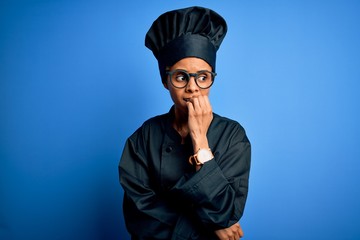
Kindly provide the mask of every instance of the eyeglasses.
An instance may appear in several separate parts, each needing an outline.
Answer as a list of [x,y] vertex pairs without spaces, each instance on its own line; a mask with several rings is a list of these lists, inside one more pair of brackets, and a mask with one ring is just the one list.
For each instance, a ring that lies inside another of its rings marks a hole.
[[204,89],[210,88],[213,83],[216,75],[216,73],[205,70],[198,71],[197,73],[188,73],[187,71],[178,69],[177,70],[171,71],[166,72],[167,75],[169,75],[171,84],[176,88],[185,88],[190,80],[191,76],[195,78],[195,82],[199,88]]

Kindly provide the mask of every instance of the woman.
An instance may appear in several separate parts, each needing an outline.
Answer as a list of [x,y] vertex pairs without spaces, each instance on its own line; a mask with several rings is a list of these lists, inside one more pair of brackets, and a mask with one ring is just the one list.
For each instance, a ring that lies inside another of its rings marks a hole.
[[213,113],[209,99],[209,93],[215,77],[216,53],[227,31],[226,22],[221,16],[209,9],[198,7],[192,7],[164,13],[154,22],[146,35],[145,44],[154,54],[158,62],[163,85],[169,92],[174,105],[168,113],[149,119],[127,139],[119,166],[120,182],[124,190],[124,203],[123,208],[126,226],[133,239],[239,239],[244,235],[238,222],[242,216],[247,196],[250,165],[250,143],[241,124]]

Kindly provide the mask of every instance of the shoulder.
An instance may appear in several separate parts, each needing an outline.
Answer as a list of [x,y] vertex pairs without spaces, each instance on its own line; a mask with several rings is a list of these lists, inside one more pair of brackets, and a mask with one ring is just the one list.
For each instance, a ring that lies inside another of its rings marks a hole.
[[230,137],[234,136],[239,137],[243,139],[243,141],[248,141],[244,127],[237,121],[223,116],[217,115],[219,114],[214,113],[214,117],[210,127],[210,131],[211,135],[220,135]]
[[155,129],[162,128],[166,123],[169,117],[169,113],[165,113],[165,114],[158,115],[148,119],[144,122],[140,128],[147,129]]
[[150,118],[143,122],[143,124],[129,137],[132,138],[136,137],[140,135],[145,136],[147,136],[151,134],[160,134],[160,132],[162,132],[165,127],[168,117],[169,119],[169,114],[167,113],[159,115]]
[[214,116],[213,120],[212,125],[214,125],[214,127],[221,128],[230,128],[234,129],[234,128],[238,129],[242,131],[245,131],[243,127],[238,121],[222,116],[219,115],[215,113],[212,115]]

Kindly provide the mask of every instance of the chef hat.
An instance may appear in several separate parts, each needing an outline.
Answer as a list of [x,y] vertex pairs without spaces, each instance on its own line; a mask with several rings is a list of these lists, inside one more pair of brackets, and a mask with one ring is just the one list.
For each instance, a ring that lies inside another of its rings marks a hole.
[[188,8],[180,9],[167,12],[159,16],[153,23],[146,35],[145,40],[145,46],[151,50],[158,61],[159,68],[162,79],[162,81],[166,81],[166,67],[170,67],[180,60],[187,57],[195,57],[205,60],[212,68],[215,73],[216,53],[227,32],[227,26],[225,20],[218,14],[212,10],[201,7],[190,7]]

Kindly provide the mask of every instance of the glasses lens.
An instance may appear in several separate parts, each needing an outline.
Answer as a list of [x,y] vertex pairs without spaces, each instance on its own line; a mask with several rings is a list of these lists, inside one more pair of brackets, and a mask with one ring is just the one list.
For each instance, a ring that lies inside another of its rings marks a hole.
[[200,71],[196,73],[189,73],[184,70],[176,70],[172,72],[167,72],[170,76],[171,82],[174,87],[178,88],[182,88],[186,87],[190,79],[190,76],[195,78],[195,81],[198,87],[205,89],[209,88],[213,84],[214,78],[216,74],[206,70]]
[[201,71],[197,73],[196,82],[197,83],[199,87],[204,89],[208,88],[212,85],[214,78],[213,74],[211,72],[207,71]]
[[180,70],[177,70],[173,72],[171,76],[171,80],[173,85],[178,88],[182,88],[186,86],[190,78],[188,73],[184,71]]

